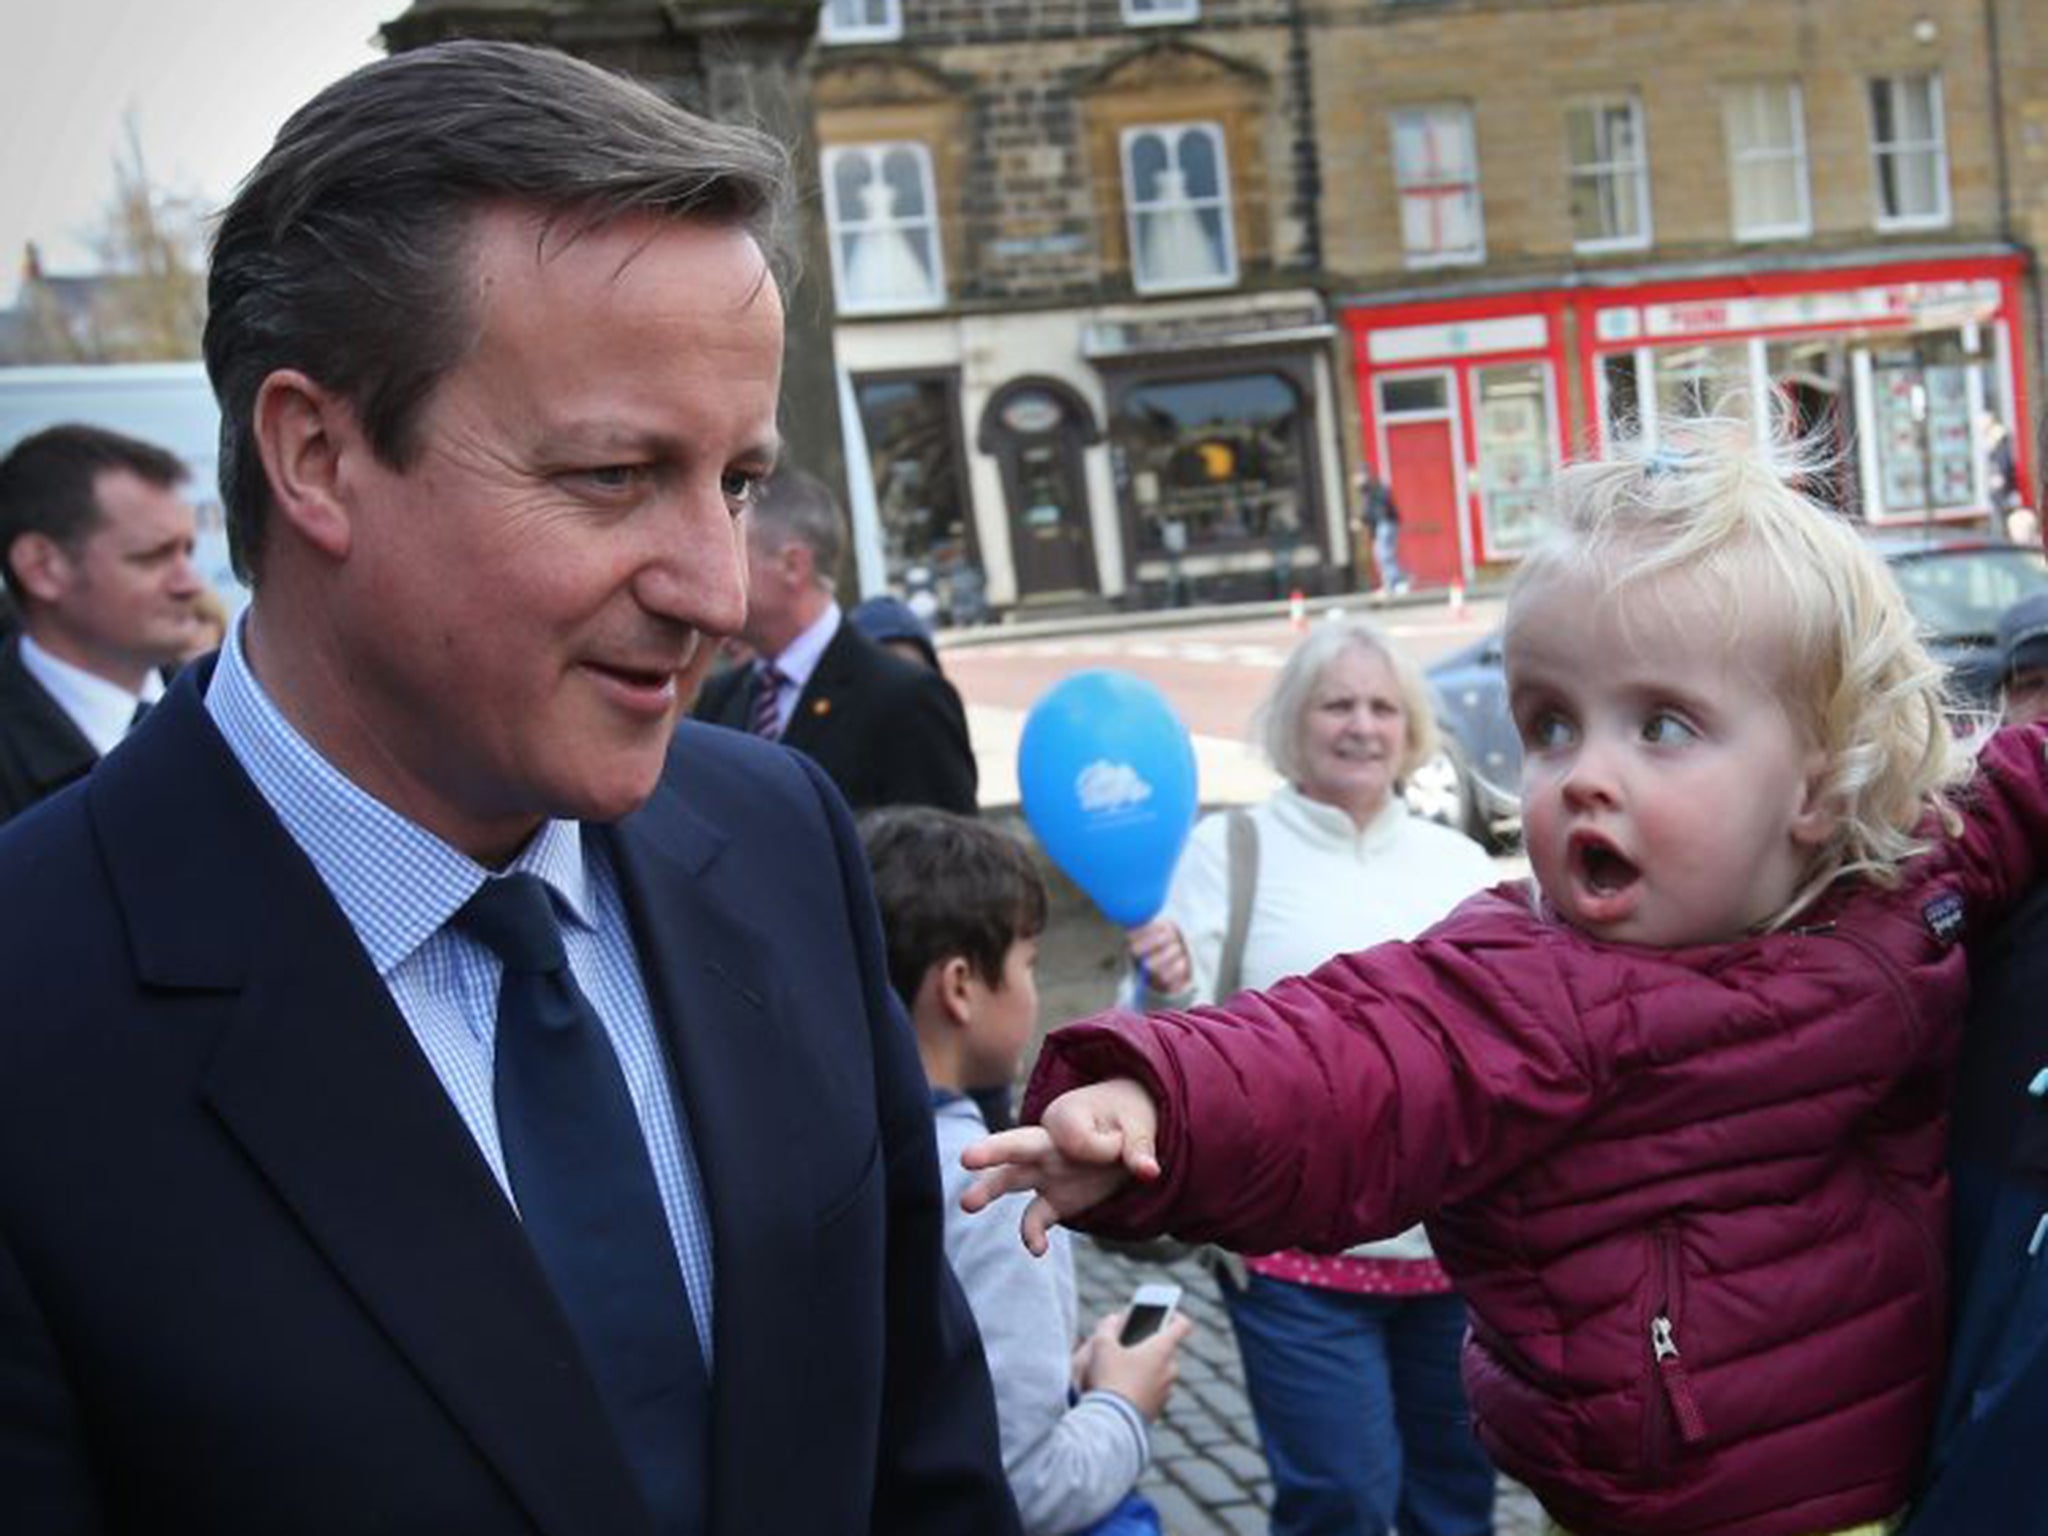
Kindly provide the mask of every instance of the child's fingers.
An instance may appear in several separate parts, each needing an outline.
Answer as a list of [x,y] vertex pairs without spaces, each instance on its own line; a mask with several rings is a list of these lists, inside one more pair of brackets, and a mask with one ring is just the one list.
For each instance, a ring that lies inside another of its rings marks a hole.
[[1039,1173],[1031,1166],[1004,1165],[973,1182],[962,1195],[960,1204],[963,1211],[972,1214],[979,1212],[1012,1191],[1022,1189],[1036,1189]]
[[983,1138],[967,1147],[961,1155],[961,1165],[970,1171],[1030,1161],[1044,1156],[1051,1148],[1051,1139],[1044,1130],[1036,1126],[1023,1126]]
[[1057,1210],[1045,1196],[1039,1195],[1032,1200],[1024,1215],[1021,1226],[1021,1234],[1025,1247],[1036,1257],[1043,1257],[1048,1249],[1051,1228],[1058,1224],[1060,1218]]
[[1149,1182],[1157,1179],[1161,1173],[1153,1137],[1148,1134],[1133,1133],[1126,1138],[1122,1150],[1122,1162],[1127,1171],[1136,1179]]

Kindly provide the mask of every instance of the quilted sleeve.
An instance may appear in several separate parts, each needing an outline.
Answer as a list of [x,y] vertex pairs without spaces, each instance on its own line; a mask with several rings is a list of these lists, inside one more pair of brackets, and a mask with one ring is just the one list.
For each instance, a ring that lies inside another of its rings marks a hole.
[[1458,914],[1418,942],[1389,944],[1333,960],[1310,974],[1212,1008],[1150,1015],[1108,1014],[1067,1026],[1049,1036],[1024,1103],[1027,1121],[1065,1089],[1119,1074],[1139,1078],[1160,1104],[1160,1181],[1124,1192],[1075,1224],[1116,1236],[1163,1232],[1255,1253],[1290,1247],[1332,1251],[1400,1231],[1449,1203],[1472,1197],[1556,1144],[1597,1104],[1598,1087],[1554,942],[1537,922],[1504,926],[1496,915],[1484,940],[1464,934]]
[[1947,850],[1965,887],[1971,932],[1984,936],[2048,874],[2048,722],[2003,728],[1992,735],[1978,754],[1976,776],[1958,799],[1965,816],[1962,831]]

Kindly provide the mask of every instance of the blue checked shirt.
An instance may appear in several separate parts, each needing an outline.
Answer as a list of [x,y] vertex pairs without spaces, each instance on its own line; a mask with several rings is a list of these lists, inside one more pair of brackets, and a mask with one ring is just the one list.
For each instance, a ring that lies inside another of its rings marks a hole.
[[[492,1085],[495,1019],[502,964],[486,947],[448,925],[491,872],[359,788],[325,759],[279,712],[246,663],[239,624],[232,627],[206,695],[206,709],[235,756],[332,894],[509,1201],[512,1197],[496,1120]],[[612,865],[598,841],[584,839],[577,822],[547,821],[506,871],[534,873],[551,889],[572,971],[607,1030],[638,1114],[684,1279],[707,1372],[712,1362],[712,1243],[702,1187],[683,1107],[670,1091],[665,1063]]]

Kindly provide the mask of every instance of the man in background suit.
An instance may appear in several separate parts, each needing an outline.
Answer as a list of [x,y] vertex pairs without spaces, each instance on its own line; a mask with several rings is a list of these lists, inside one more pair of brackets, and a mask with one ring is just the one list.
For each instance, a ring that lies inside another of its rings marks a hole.
[[21,618],[21,633],[0,647],[0,822],[87,773],[163,693],[162,669],[179,661],[197,630],[197,603],[204,584],[193,564],[196,517],[179,490],[188,472],[177,457],[148,443],[88,425],[62,425],[26,437],[0,461],[0,571]]
[[747,618],[741,632],[755,659],[710,680],[696,709],[697,718],[776,739],[816,759],[855,809],[918,803],[969,815],[977,809],[977,771],[958,694],[944,676],[889,653],[847,621],[833,593],[844,546],[844,517],[828,489],[807,473],[783,468],[765,487],[748,520]]
[[546,50],[465,41],[410,52],[360,69],[297,112],[222,218],[210,268],[206,360],[221,406],[230,545],[255,597],[215,662],[188,668],[120,753],[0,836],[0,888],[15,894],[0,939],[0,1527],[13,1536],[448,1536],[1015,1536],[980,1346],[944,1257],[922,1074],[888,984],[860,847],[830,782],[799,756],[674,718],[707,657],[744,612],[740,517],[773,464],[783,320],[767,246],[787,186],[783,152],[762,134],[696,120],[644,88]]

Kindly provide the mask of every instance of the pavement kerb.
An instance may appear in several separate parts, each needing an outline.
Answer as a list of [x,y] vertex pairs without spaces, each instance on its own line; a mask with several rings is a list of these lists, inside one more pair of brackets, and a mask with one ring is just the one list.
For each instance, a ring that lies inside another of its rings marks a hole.
[[[940,649],[964,649],[1025,639],[1191,627],[1227,622],[1289,616],[1292,598],[1273,601],[1137,610],[1114,610],[1052,618],[1008,620],[988,625],[938,630],[935,638]],[[1358,592],[1305,597],[1306,609],[1314,617],[1335,609],[1369,614],[1440,605],[1451,601],[1451,588],[1414,589],[1388,597]],[[1497,583],[1465,589],[1468,601],[1497,594]]]

